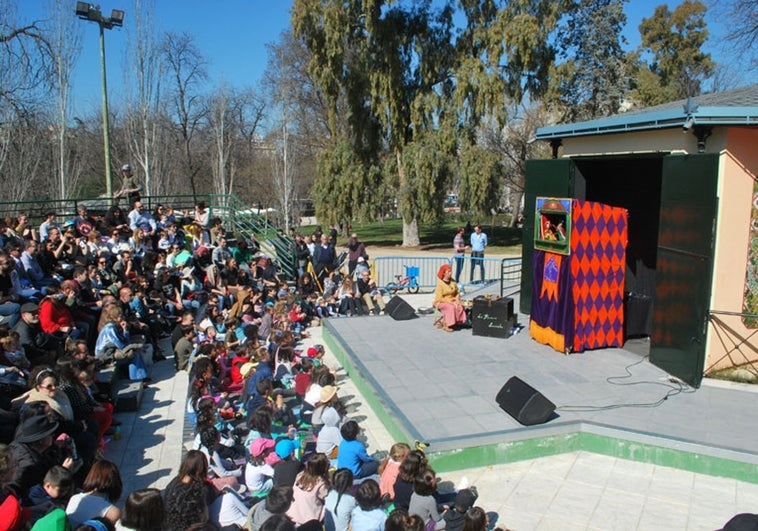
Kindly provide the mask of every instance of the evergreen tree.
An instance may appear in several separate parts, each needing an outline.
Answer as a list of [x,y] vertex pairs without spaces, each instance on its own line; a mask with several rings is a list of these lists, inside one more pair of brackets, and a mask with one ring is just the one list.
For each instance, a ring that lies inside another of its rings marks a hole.
[[701,50],[709,35],[705,20],[706,6],[699,1],[685,0],[671,12],[666,5],[657,6],[652,17],[643,19],[639,27],[641,38],[641,51],[650,54],[651,60],[647,63],[640,64],[636,80],[635,100],[644,107],[701,94],[703,81],[711,75],[715,67],[710,55]]
[[622,47],[626,40],[620,35],[627,20],[622,8],[625,0],[575,0],[559,40],[559,58],[565,60],[557,67],[555,88],[558,101],[564,109],[562,121],[584,120],[616,114],[629,87],[625,54]]

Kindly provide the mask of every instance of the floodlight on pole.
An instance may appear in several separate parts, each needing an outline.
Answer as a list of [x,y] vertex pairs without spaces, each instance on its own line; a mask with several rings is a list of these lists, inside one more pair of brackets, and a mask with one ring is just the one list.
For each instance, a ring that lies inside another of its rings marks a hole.
[[76,2],[75,15],[81,19],[97,23],[99,27],[101,66],[103,131],[104,153],[105,172],[106,182],[106,194],[108,198],[112,198],[112,177],[110,155],[109,130],[109,126],[107,90],[106,64],[104,30],[123,26],[123,22],[125,14],[123,10],[112,10],[110,17],[104,17],[100,10],[100,6],[86,2]]

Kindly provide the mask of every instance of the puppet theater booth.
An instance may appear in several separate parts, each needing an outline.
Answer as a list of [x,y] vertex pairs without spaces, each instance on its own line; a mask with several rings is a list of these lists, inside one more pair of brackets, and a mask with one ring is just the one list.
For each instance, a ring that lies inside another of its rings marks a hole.
[[587,349],[624,346],[624,285],[627,239],[627,213],[625,209],[596,202],[565,198],[548,198],[538,197],[535,204],[532,299],[531,306],[530,335],[539,342],[550,346],[561,353],[581,352]]

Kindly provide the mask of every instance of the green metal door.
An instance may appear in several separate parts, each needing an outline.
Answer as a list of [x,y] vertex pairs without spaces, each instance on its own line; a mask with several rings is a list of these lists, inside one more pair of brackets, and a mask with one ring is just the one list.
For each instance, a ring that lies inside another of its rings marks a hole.
[[718,165],[719,154],[696,154],[692,155],[670,155],[663,158],[660,221],[657,252],[655,294],[653,305],[653,325],[650,354],[651,362],[697,388],[701,383],[704,368],[706,331],[711,292],[714,245],[716,229]]
[[573,197],[575,170],[575,163],[570,159],[527,160],[524,203],[524,224],[522,236],[522,268],[519,312],[528,315],[531,311],[531,303],[533,276],[532,268],[533,260],[535,209],[535,201],[537,197]]

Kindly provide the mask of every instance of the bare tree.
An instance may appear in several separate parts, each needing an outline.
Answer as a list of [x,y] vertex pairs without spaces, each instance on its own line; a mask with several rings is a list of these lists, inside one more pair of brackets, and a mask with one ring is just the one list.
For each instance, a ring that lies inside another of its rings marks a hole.
[[35,106],[50,87],[53,69],[51,64],[53,55],[48,37],[44,32],[40,20],[29,23],[19,23],[17,19],[17,10],[14,0],[0,0],[0,74],[0,112],[3,112],[3,119],[7,119],[7,113],[21,113]]
[[[519,213],[523,196],[526,173],[526,163],[528,159],[549,157],[549,148],[542,143],[533,142],[533,134],[536,128],[547,125],[548,115],[544,107],[539,103],[512,105],[505,126],[500,128],[497,120],[488,120],[487,124],[481,129],[481,141],[487,149],[495,152],[500,156],[504,171],[504,181],[502,185],[502,196],[514,213]],[[511,221],[513,226],[516,222],[517,218],[514,214]]]
[[170,76],[171,105],[173,117],[176,121],[184,152],[184,171],[189,180],[193,197],[198,193],[197,180],[201,167],[194,155],[193,141],[207,115],[207,109],[200,91],[201,84],[207,79],[206,62],[200,51],[194,44],[194,37],[186,33],[179,34],[173,33],[167,33],[161,50]]
[[133,75],[127,76],[132,82],[127,84],[126,89],[129,100],[129,116],[126,122],[130,158],[140,164],[145,176],[145,194],[151,195],[161,188],[161,182],[153,182],[155,175],[165,175],[165,172],[155,171],[162,161],[155,157],[155,150],[162,130],[158,127],[161,103],[161,81],[165,70],[153,23],[155,8],[155,0],[134,0],[134,23],[135,33],[127,33],[128,67]]
[[68,112],[70,104],[71,74],[80,53],[82,36],[80,24],[77,24],[69,1],[63,0],[50,0],[50,11],[52,15],[52,27],[50,43],[54,61],[55,85],[57,92],[57,117],[58,193],[59,199],[65,199],[76,181],[76,176],[69,176],[69,152],[67,146]]
[[255,135],[262,120],[264,107],[251,91],[237,92],[222,84],[208,104],[208,125],[214,148],[211,154],[214,192],[224,195],[234,193],[235,180],[240,170],[246,163],[246,155],[250,153],[246,146]]

